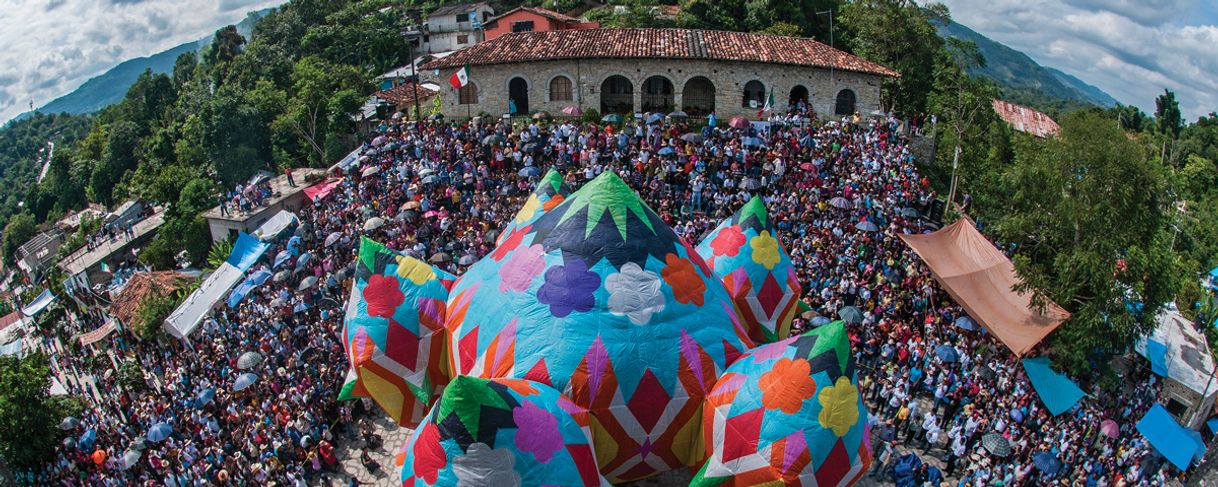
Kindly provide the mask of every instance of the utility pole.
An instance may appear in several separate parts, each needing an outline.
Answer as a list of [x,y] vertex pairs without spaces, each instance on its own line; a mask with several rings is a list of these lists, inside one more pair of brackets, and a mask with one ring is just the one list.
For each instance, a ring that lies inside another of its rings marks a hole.
[[[833,9],[815,12],[815,15],[828,15],[829,19],[830,35],[830,47],[835,49],[834,32]],[[833,63],[830,63],[830,89],[835,88],[835,76]]]
[[959,145],[956,145],[954,151],[952,171],[949,193],[945,211],[945,215],[950,212],[954,200],[954,196],[956,192],[957,184],[957,172],[959,157],[961,153],[961,149]]

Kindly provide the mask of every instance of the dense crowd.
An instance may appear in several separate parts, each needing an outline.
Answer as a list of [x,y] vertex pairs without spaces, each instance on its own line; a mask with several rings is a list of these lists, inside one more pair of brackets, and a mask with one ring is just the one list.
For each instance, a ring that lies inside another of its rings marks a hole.
[[[984,333],[954,326],[961,313],[897,234],[929,230],[922,217],[936,196],[917,170],[897,120],[848,118],[823,124],[796,110],[750,126],[693,126],[680,119],[608,125],[561,121],[496,121],[492,123],[386,122],[369,135],[354,166],[334,169],[341,182],[327,195],[300,211],[294,239],[279,239],[258,265],[276,274],[234,308],[219,309],[186,344],[168,340],[137,340],[128,329],[114,335],[110,354],[136,359],[147,374],[147,394],[125,389],[112,374],[92,374],[96,383],[68,381],[70,391],[93,399],[54,463],[24,479],[47,485],[305,485],[336,466],[335,442],[347,434],[375,438],[355,421],[366,404],[335,401],[344,370],[341,317],[360,235],[366,235],[458,274],[492,248],[496,234],[519,208],[544,170],[556,167],[574,187],[605,171],[616,171],[682,236],[695,243],[753,195],[762,195],[780,231],[812,310],[828,318],[849,306],[860,310],[863,318],[849,327],[859,360],[861,389],[872,417],[877,476],[897,459],[899,442],[915,446],[914,452],[946,458],[946,472],[918,476],[919,483],[945,478],[960,485],[1161,485],[1178,472],[1157,457],[1131,427],[1153,400],[1155,387],[1137,387],[1135,393],[1113,396],[1097,389],[1074,410],[1055,417],[1045,411],[1014,357]],[[219,199],[241,212],[269,197],[262,184],[250,192],[240,187]],[[83,356],[48,338],[58,371],[86,371]],[[80,310],[64,323],[66,336],[93,329],[106,319],[100,312]],[[246,389],[233,391],[242,373],[237,360],[247,352],[257,352],[264,360],[250,370],[258,379]],[[979,447],[980,437],[994,431],[1010,441],[1013,453],[1002,459]],[[1034,468],[1031,457],[1046,450],[1063,464],[1053,475]],[[139,440],[161,422],[173,429],[163,441]],[[1101,432],[1100,423],[1109,418],[1121,426],[1115,439]],[[955,348],[957,359],[946,361],[935,350],[945,344]],[[135,445],[143,449],[129,466],[122,456]],[[814,326],[812,315],[798,318],[796,331]],[[97,435],[90,445],[77,444],[87,430]]]

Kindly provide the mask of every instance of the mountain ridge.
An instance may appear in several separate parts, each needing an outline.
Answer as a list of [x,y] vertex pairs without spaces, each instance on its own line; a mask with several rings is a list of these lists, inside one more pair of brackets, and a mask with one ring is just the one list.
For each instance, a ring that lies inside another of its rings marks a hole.
[[[29,117],[35,112],[50,114],[66,113],[73,114],[91,114],[109,105],[121,101],[130,87],[144,71],[150,70],[155,74],[167,74],[172,72],[178,56],[187,52],[200,52],[211,43],[214,33],[200,39],[184,43],[163,51],[146,56],[129,59],[88,80],[72,91],[54,99],[32,111],[24,112],[14,117],[9,121],[18,121]],[[249,39],[255,23],[274,8],[249,12],[243,20],[236,24],[238,31],[244,38]]]
[[1104,91],[1058,69],[1042,65],[1024,53],[987,37],[966,26],[953,21],[939,26],[939,35],[944,38],[953,37],[974,42],[986,61],[986,66],[974,66],[969,69],[970,74],[991,79],[1004,88],[1004,94],[1018,103],[1028,103],[1035,100],[1035,93],[1069,104],[1093,105],[1105,108],[1114,107],[1120,102]]

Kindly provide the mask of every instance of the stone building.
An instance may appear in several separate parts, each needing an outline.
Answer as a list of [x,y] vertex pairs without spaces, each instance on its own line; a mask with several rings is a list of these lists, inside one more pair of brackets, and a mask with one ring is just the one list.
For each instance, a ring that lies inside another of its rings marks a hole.
[[[499,116],[515,106],[517,116],[544,110],[557,116],[568,105],[607,113],[670,112],[678,109],[696,117],[715,112],[720,118],[739,115],[755,117],[772,93],[775,110],[783,110],[799,101],[810,104],[817,114],[825,117],[881,110],[880,85],[885,76],[899,76],[897,72],[811,39],[736,32],[677,29],[594,29],[509,33],[422,65],[422,75],[440,84],[444,114],[454,117],[484,114]],[[471,83],[460,90],[452,89],[447,80],[455,70],[469,65]]]

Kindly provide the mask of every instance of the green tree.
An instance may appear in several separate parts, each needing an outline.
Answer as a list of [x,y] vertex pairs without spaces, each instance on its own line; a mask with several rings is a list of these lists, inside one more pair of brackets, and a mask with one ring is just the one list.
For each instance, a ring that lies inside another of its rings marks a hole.
[[[988,197],[998,196],[996,176],[998,172],[990,163],[989,130],[996,118],[991,101],[997,97],[997,90],[988,80],[968,75],[968,68],[985,66],[985,60],[973,43],[949,37],[945,50],[938,58],[935,73],[935,85],[928,98],[930,111],[940,117],[938,125],[938,145],[946,150],[938,151],[939,164],[943,167],[958,167],[955,171],[957,194],[964,192],[967,183],[970,193],[978,195],[984,207],[989,205]],[[949,199],[954,200],[954,195],[949,193]]]
[[759,32],[766,34],[791,37],[801,36],[802,29],[797,25],[785,22],[776,22],[762,30]]
[[1178,102],[1175,97],[1175,94],[1169,90],[1165,90],[1163,95],[1156,98],[1156,110],[1155,114],[1156,124],[1159,133],[1169,136],[1174,140],[1178,137],[1182,126],[1182,117]]
[[349,66],[337,65],[318,57],[307,57],[298,61],[293,71],[294,82],[285,112],[275,125],[290,129],[307,149],[303,156],[313,163],[326,163],[325,138],[328,133],[350,127],[350,115],[363,103],[360,94],[368,90],[370,84],[366,76]]
[[1112,115],[1118,122],[1123,129],[1137,133],[1142,131],[1148,126],[1149,118],[1142,110],[1135,106],[1118,104],[1117,106],[1110,109]]
[[[1006,202],[1007,211],[992,226],[1001,240],[1016,245],[1015,265],[1023,282],[1017,289],[1034,292],[1036,304],[1049,297],[1073,313],[1072,317],[1050,337],[1049,343],[1056,362],[1079,376],[1106,367],[1106,357],[1126,351],[1135,339],[1151,329],[1160,305],[1172,299],[1179,288],[1180,260],[1171,252],[1164,198],[1167,180],[1164,167],[1150,160],[1141,145],[1130,139],[1100,111],[1084,111],[1063,118],[1059,136],[1045,140],[1022,137],[1015,147],[1015,160],[1003,178],[1011,186]],[[1136,315],[1126,310],[1126,303],[1143,303],[1144,311]]]
[[21,359],[11,356],[0,356],[0,457],[12,465],[22,468],[37,466],[51,459],[59,438],[58,424],[63,419],[62,410],[48,395],[51,382],[47,358],[40,353],[33,353]]
[[4,259],[11,266],[16,260],[18,248],[38,233],[33,215],[23,212],[11,217],[4,229],[2,238]]
[[843,5],[838,19],[845,45],[857,55],[897,71],[901,76],[884,79],[881,92],[884,105],[903,117],[909,117],[926,112],[928,94],[932,91],[935,78],[935,61],[944,48],[944,41],[938,35],[935,25],[951,21],[948,11],[942,4],[933,3],[923,6],[911,0],[856,0]]

